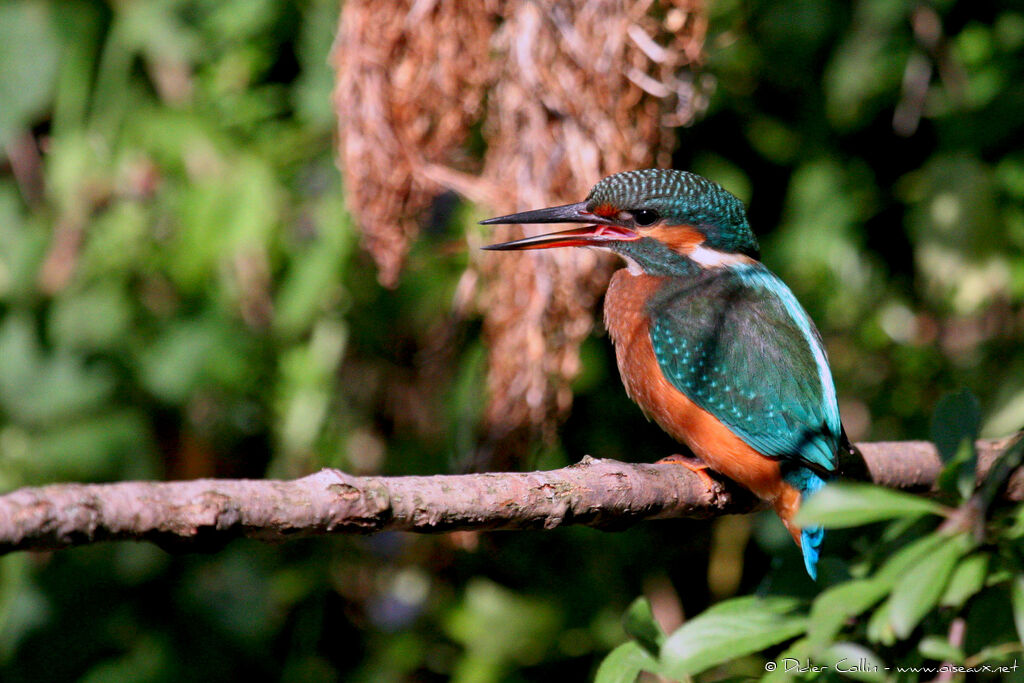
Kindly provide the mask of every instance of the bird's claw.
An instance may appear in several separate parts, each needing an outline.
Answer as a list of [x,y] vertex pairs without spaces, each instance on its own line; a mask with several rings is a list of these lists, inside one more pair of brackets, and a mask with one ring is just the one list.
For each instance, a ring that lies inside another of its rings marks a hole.
[[723,489],[721,483],[711,476],[708,471],[713,472],[708,465],[698,458],[685,456],[680,454],[673,454],[657,461],[655,464],[670,464],[681,465],[699,476],[710,494],[714,496]]

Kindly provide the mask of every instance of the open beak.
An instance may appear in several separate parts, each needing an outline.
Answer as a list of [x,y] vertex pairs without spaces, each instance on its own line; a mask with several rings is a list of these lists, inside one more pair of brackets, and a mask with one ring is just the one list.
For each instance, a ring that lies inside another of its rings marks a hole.
[[497,224],[588,223],[589,225],[558,232],[550,233],[483,247],[487,250],[514,250],[537,249],[572,246],[601,246],[609,242],[635,240],[640,238],[639,234],[608,219],[589,212],[586,207],[586,202],[523,212],[479,221],[483,225]]

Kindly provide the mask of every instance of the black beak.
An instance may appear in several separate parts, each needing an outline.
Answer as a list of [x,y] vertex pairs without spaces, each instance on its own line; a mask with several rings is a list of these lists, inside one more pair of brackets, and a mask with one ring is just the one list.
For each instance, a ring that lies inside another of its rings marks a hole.
[[609,219],[590,212],[585,201],[580,203],[529,211],[489,219],[479,222],[484,225],[495,224],[508,224],[587,223],[587,226],[554,233],[550,233],[483,247],[488,250],[515,250],[549,248],[567,246],[597,246],[608,242],[640,239],[635,231],[625,228]]

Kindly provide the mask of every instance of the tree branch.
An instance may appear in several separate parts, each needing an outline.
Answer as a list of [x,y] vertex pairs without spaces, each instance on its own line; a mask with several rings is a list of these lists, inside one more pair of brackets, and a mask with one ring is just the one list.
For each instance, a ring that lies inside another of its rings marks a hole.
[[[105,484],[60,484],[22,489],[0,496],[0,551],[52,549],[107,540],[147,540],[166,546],[184,545],[191,550],[220,545],[239,535],[272,541],[334,533],[369,533],[392,530],[432,533],[458,530],[541,529],[573,524],[616,530],[646,519],[699,518],[753,511],[759,504],[749,493],[728,482],[710,492],[695,473],[673,464],[630,464],[588,457],[573,466],[546,472],[390,477],[360,477],[329,469],[292,481],[262,480],[202,480],[167,482],[129,482]],[[888,487],[924,491],[932,487],[942,465],[932,444],[925,442],[881,442],[858,444],[864,461],[843,469],[862,469],[862,477]],[[979,442],[978,480],[983,478],[997,455],[1013,438]],[[1012,500],[1024,500],[1024,470],[1016,471],[1010,481],[1005,495]]]

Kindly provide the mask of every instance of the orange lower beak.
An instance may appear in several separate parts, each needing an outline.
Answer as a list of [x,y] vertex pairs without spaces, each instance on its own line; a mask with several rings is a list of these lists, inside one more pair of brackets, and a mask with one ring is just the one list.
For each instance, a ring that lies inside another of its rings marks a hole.
[[617,226],[591,225],[558,232],[539,235],[483,247],[486,250],[515,250],[540,249],[575,246],[600,246],[606,242],[636,240],[640,237],[636,232]]
[[629,241],[639,239],[640,235],[634,231],[624,227],[605,217],[594,214],[587,210],[585,201],[575,204],[530,211],[484,220],[480,224],[574,223],[589,223],[590,225],[558,232],[529,237],[513,241],[482,247],[488,250],[516,250],[537,249],[574,246],[599,246],[611,242]]

